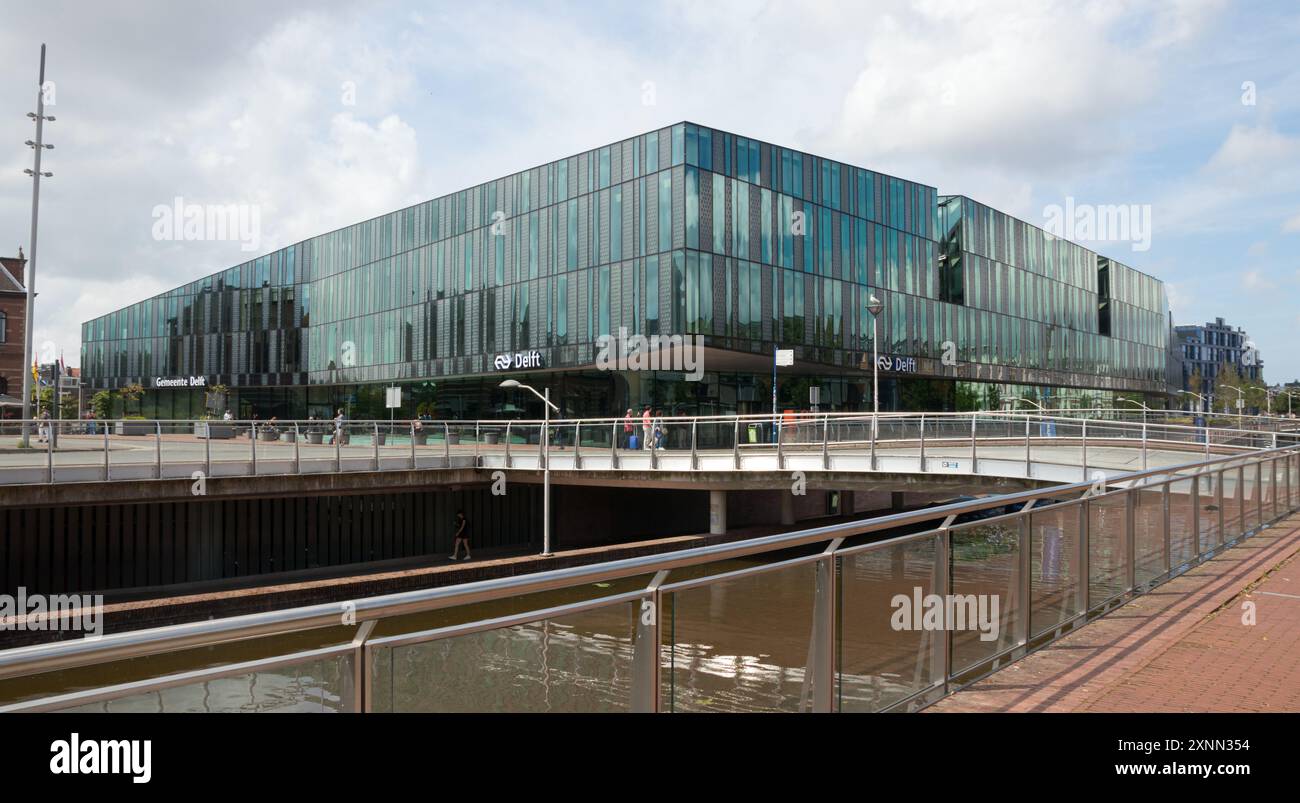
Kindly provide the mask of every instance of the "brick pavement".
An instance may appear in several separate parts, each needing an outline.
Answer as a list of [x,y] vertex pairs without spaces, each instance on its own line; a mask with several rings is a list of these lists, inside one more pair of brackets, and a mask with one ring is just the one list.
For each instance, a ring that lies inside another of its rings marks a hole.
[[[926,709],[932,712],[1215,712],[1300,711],[1300,515],[1294,515],[1033,654]],[[1245,603],[1254,603],[1255,625],[1244,624]]]

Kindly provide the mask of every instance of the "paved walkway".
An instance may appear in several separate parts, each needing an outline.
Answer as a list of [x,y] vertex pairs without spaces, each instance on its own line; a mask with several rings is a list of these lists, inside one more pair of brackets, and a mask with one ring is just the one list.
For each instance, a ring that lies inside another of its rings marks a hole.
[[[1287,519],[1072,634],[927,709],[934,712],[1008,711],[1013,712],[1300,712],[1300,514]],[[1246,623],[1253,606],[1254,625]]]

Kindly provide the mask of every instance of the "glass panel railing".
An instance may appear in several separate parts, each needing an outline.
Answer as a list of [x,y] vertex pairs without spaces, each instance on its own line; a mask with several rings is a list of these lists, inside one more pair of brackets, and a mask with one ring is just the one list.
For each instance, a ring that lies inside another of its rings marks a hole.
[[1164,504],[1164,486],[1134,488],[1134,529],[1135,581],[1139,584],[1144,584],[1164,574],[1168,568],[1165,563]]
[[1198,524],[1200,531],[1200,547],[1202,554],[1221,543],[1222,539],[1222,531],[1220,527],[1221,504],[1218,496],[1222,483],[1222,472],[1213,472],[1198,477]]
[[138,693],[126,696],[57,709],[62,712],[83,713],[323,713],[351,711],[352,654],[340,654],[275,668]]
[[1082,581],[1079,560],[1081,505],[1076,503],[1055,506],[1042,510],[1033,510],[1030,515],[1030,542],[1032,551],[1030,556],[1032,613],[1031,632],[1034,636],[1057,627],[1080,613],[1079,596]]
[[662,606],[663,638],[660,710],[683,712],[742,712],[810,710],[812,690],[805,684],[813,623],[816,565],[810,562],[714,581],[706,585],[664,593]]
[[1258,463],[1250,463],[1243,466],[1242,491],[1242,531],[1251,531],[1260,525],[1260,514],[1259,497],[1260,487],[1259,476],[1260,468]]
[[371,646],[371,710],[381,712],[556,712],[583,713],[630,711],[633,651],[639,603],[623,602],[578,612],[564,613],[530,622],[457,635],[438,636],[410,643],[393,643],[391,639],[378,639]]
[[939,534],[891,546],[847,555],[840,558],[839,581],[840,626],[838,652],[838,710],[848,712],[876,712],[908,698],[942,680],[942,668],[934,658],[938,640],[945,636],[942,630],[927,629],[923,615],[927,596],[944,593],[937,586]]
[[1197,512],[1193,506],[1193,479],[1185,479],[1169,483],[1168,512],[1170,556],[1170,568],[1177,568],[1185,565],[1197,557],[1196,544],[1196,535],[1194,531],[1194,518]]
[[1241,478],[1242,469],[1239,465],[1222,471],[1223,482],[1224,531],[1223,536],[1223,541],[1231,541],[1239,537],[1243,533],[1241,502],[1240,496],[1243,488]]
[[1096,606],[1127,590],[1128,541],[1127,522],[1128,495],[1122,491],[1092,498],[1088,504],[1089,528],[1089,606]]
[[[983,630],[953,630],[951,638],[951,674],[955,675],[970,669],[1019,644],[1019,629],[1026,611],[1022,597],[1021,550],[1021,516],[959,526],[950,531],[951,598],[973,599],[984,604],[989,618],[988,627]],[[993,615],[995,604],[997,615]]]

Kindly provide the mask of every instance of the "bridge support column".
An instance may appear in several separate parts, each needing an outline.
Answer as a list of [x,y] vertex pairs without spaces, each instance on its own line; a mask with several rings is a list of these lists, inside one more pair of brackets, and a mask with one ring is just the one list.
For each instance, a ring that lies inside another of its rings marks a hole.
[[723,490],[709,490],[709,517],[710,527],[709,531],[711,535],[721,535],[727,532],[727,492]]
[[792,525],[795,523],[794,506],[794,497],[792,493],[784,492],[779,492],[781,497],[781,506],[780,523],[783,525]]

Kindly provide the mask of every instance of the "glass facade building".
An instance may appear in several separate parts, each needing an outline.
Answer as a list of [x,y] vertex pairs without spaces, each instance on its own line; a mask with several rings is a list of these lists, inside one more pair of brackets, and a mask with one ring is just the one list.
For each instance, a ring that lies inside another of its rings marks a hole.
[[[878,322],[879,352],[890,364],[881,374],[885,409],[965,409],[1002,406],[1011,396],[1100,400],[1112,392],[1164,393],[1166,308],[1163,284],[1149,276],[962,196],[939,196],[933,187],[694,124],[681,123],[488,182],[295,244],[82,324],[82,367],[90,389],[145,386],[140,412],[148,417],[196,417],[204,413],[204,386],[227,385],[231,410],[240,417],[303,417],[348,407],[354,416],[386,417],[383,388],[404,387],[402,415],[462,418],[529,413],[531,401],[495,387],[504,375],[549,385],[568,415],[614,415],[648,403],[672,414],[770,411],[772,349],[794,349],[795,364],[778,375],[780,406],[807,409],[810,386],[820,386],[820,409],[859,410],[870,407],[872,321],[865,302],[873,291],[885,304]],[[682,336],[695,349],[703,372],[695,382],[682,371],[600,370],[603,337]]]

